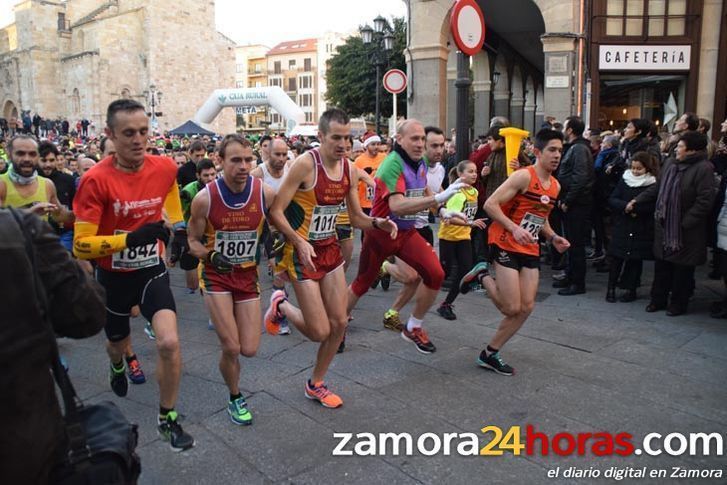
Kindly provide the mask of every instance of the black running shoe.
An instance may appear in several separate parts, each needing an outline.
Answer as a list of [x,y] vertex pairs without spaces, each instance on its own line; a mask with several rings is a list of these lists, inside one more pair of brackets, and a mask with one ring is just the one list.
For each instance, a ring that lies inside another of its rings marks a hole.
[[128,391],[128,382],[124,366],[122,362],[122,366],[120,370],[114,368],[113,364],[110,365],[110,385],[113,391],[117,396],[122,397],[126,396]]
[[170,446],[173,451],[183,451],[192,448],[195,444],[194,438],[183,430],[178,421],[178,415],[176,411],[171,411],[167,414],[166,419],[158,421],[158,432],[161,438],[170,442]]
[[373,282],[370,287],[372,289],[374,289],[378,286],[380,279],[377,275],[377,277]]
[[514,374],[515,370],[501,359],[498,352],[493,353],[488,356],[487,351],[485,348],[481,353],[477,361],[478,365],[484,368],[492,370],[500,375],[511,376]]
[[456,316],[453,311],[453,305],[443,302],[436,310],[439,315],[443,318],[447,320],[456,320]]

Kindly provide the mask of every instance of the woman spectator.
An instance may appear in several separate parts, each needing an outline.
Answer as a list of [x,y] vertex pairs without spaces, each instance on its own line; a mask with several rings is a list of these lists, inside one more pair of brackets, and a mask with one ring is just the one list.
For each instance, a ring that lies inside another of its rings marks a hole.
[[676,157],[667,159],[661,173],[657,190],[646,190],[630,203],[632,210],[635,204],[645,203],[656,195],[654,254],[656,259],[654,278],[651,291],[651,300],[645,311],[654,312],[666,308],[668,316],[676,316],[686,313],[688,301],[694,289],[694,277],[695,267],[705,263],[707,254],[707,229],[715,193],[715,188],[712,164],[706,158],[707,136],[693,131],[687,131],[681,134],[676,149]]
[[652,248],[654,239],[654,201],[636,204],[630,204],[638,195],[656,183],[657,161],[651,154],[643,151],[635,153],[631,162],[631,168],[624,173],[623,177],[608,199],[608,204],[612,211],[613,223],[613,237],[608,249],[609,267],[609,275],[606,299],[609,302],[616,302],[615,290],[618,283],[626,292],[621,296],[620,301],[629,302],[636,300],[636,290],[639,284],[643,267],[643,260],[653,260]]

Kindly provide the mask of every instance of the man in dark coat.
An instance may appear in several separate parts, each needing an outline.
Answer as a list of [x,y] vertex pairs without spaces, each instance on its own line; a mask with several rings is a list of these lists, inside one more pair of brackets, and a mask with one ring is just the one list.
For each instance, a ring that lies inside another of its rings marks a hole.
[[0,425],[3,431],[0,438],[0,483],[49,483],[53,467],[64,454],[65,432],[60,409],[50,371],[53,333],[73,338],[85,338],[98,333],[106,322],[105,294],[102,288],[70,258],[70,253],[63,248],[50,226],[29,212],[19,211],[23,227],[27,228],[35,252],[36,266],[48,300],[48,312],[53,328],[49,329],[46,325],[36,292],[33,268],[26,252],[24,235],[10,210],[0,208],[0,257],[3,262],[3,276],[0,280],[0,292],[3,296],[3,314],[0,329],[0,361],[3,371],[0,375]]
[[[656,260],[650,302],[645,311],[654,312],[666,308],[668,316],[677,316],[686,312],[688,301],[694,289],[694,277],[695,267],[706,262],[709,218],[716,191],[712,165],[706,158],[707,137],[697,132],[687,131],[682,134],[676,146],[676,157],[667,159],[661,172],[657,190],[648,190],[637,196],[636,203],[646,201],[650,198],[656,198],[654,253]],[[667,302],[671,293],[671,300],[667,308]]]
[[586,126],[580,117],[572,116],[566,119],[564,132],[568,141],[564,149],[565,154],[561,162],[557,178],[562,186],[559,198],[559,207],[563,215],[564,236],[572,243],[568,253],[568,261],[565,280],[555,282],[553,286],[561,289],[557,294],[567,296],[585,293],[586,257],[585,247],[591,226],[590,222],[593,199],[592,191],[595,179],[594,164],[590,149],[590,143],[582,136]]

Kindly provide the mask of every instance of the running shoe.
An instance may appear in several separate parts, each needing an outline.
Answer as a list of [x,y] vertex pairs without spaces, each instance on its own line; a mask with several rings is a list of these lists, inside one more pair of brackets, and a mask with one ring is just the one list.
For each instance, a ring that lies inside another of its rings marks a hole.
[[197,289],[193,288],[187,288],[187,294],[193,295],[194,294],[197,292]]
[[126,396],[128,389],[128,383],[125,370],[125,367],[122,362],[120,369],[116,369],[113,364],[110,364],[110,385],[113,391],[117,396],[122,397]]
[[69,366],[66,359],[61,355],[59,355],[59,360],[61,365],[67,373],[69,370]]
[[371,289],[375,289],[378,285],[380,280],[380,278],[378,275],[375,280],[373,282],[370,287]]
[[403,325],[400,319],[399,313],[397,311],[390,309],[384,315],[383,324],[385,328],[398,332],[403,331]]
[[286,296],[284,290],[276,290],[271,295],[270,300],[270,304],[264,315],[264,320],[267,333],[271,335],[280,335],[280,326],[283,316],[279,309],[279,305],[286,300]]
[[151,323],[150,322],[146,322],[144,329],[144,333],[147,335],[149,339],[154,340],[156,339],[155,333]]
[[436,351],[436,347],[431,343],[425,330],[420,327],[415,327],[411,332],[406,328],[403,329],[401,333],[403,339],[407,341],[412,342],[421,353],[428,354],[432,353]]
[[443,318],[447,320],[456,320],[457,317],[453,311],[453,305],[443,302],[436,310],[439,315]]
[[484,368],[489,369],[499,374],[507,376],[512,376],[515,371],[512,367],[504,362],[499,355],[499,352],[495,352],[487,355],[487,351],[485,348],[481,353],[477,360],[478,365]]
[[195,441],[193,437],[184,431],[178,421],[178,415],[176,411],[170,411],[164,419],[158,419],[158,433],[161,438],[170,442],[170,446],[173,451],[180,452],[191,448],[195,445]]
[[247,404],[243,396],[228,403],[227,411],[233,423],[240,425],[252,425],[252,416],[247,408]]
[[131,359],[127,359],[126,363],[127,365],[127,372],[129,380],[134,384],[142,384],[146,382],[145,374],[143,372],[141,368],[137,357],[133,356]]
[[340,397],[329,390],[326,385],[322,382],[317,385],[313,385],[308,379],[305,386],[305,395],[308,399],[315,400],[325,407],[330,408],[339,408],[343,403]]
[[460,288],[460,293],[465,294],[471,291],[473,284],[478,283],[481,276],[485,276],[489,274],[487,262],[479,262],[471,269],[464,275],[459,284]]
[[290,330],[289,322],[285,316],[284,315],[280,321],[279,334],[280,335],[290,335],[291,331]]
[[208,319],[208,324],[207,329],[211,331],[214,331],[214,324],[211,319]]

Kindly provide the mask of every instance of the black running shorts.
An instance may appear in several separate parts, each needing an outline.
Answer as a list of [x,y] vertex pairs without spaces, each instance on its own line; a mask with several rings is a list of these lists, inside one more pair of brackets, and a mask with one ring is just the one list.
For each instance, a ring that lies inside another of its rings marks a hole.
[[504,250],[495,244],[490,244],[490,262],[493,263],[495,262],[502,266],[520,271],[523,268],[536,269],[540,269],[540,257],[514,252]]
[[170,287],[170,278],[164,263],[152,267],[126,272],[108,271],[97,267],[96,274],[97,280],[106,289],[106,301],[107,319],[105,330],[108,340],[112,342],[121,341],[130,334],[130,314],[132,306],[139,305],[143,316],[150,322],[156,312],[166,309],[176,312],[176,305]]

